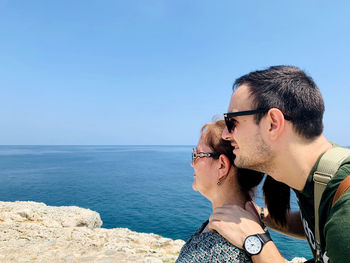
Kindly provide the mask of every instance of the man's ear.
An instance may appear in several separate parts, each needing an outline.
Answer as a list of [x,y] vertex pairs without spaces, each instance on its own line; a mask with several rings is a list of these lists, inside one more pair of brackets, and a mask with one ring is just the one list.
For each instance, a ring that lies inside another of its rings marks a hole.
[[227,176],[229,172],[231,165],[231,163],[227,156],[223,154],[222,153],[219,157],[218,164],[219,167],[218,172],[218,180],[222,182]]
[[275,141],[276,140],[278,139],[284,130],[285,128],[285,121],[283,113],[278,109],[276,108],[271,108],[268,112],[266,118],[267,123],[266,126],[270,139]]

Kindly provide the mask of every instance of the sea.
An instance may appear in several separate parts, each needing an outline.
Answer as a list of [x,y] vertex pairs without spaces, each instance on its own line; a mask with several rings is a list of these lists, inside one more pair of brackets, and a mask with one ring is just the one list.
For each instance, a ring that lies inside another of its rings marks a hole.
[[[181,239],[186,241],[190,236],[210,215],[212,211],[211,203],[199,193],[192,190],[193,170],[190,165],[192,146],[0,146],[0,201],[28,201],[43,202],[48,205],[55,206],[78,206],[96,211],[100,214],[104,228],[128,228],[134,231],[146,233],[153,233],[173,239]],[[306,241],[292,238],[271,230],[271,235],[283,256],[289,260],[297,256],[311,258],[312,254]],[[256,201],[259,206],[264,205],[260,186],[257,190]],[[298,210],[294,192],[291,196],[291,210]]]

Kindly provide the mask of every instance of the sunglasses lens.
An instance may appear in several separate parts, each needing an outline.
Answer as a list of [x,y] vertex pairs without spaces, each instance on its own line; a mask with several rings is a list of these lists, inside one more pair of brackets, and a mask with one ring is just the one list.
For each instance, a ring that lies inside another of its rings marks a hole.
[[226,117],[225,120],[226,126],[228,130],[228,131],[230,134],[234,125],[234,121],[229,118]]

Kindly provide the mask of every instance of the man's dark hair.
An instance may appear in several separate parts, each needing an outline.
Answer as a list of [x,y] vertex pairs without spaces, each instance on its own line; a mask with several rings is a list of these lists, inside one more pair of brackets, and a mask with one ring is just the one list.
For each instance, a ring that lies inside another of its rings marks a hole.
[[[238,78],[233,85],[233,90],[244,84],[248,85],[252,98],[252,103],[253,109],[264,109],[277,108],[290,117],[296,132],[300,135],[307,139],[312,139],[322,134],[323,124],[322,120],[324,111],[324,104],[322,96],[317,86],[311,77],[299,68],[292,66],[273,66],[264,70],[255,71]],[[255,116],[257,125],[265,114],[260,113]]]

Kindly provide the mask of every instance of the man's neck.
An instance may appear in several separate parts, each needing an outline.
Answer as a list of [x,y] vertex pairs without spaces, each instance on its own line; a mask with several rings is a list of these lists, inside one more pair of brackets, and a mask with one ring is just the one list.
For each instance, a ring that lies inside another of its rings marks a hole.
[[284,147],[280,147],[270,171],[266,172],[276,180],[282,182],[299,191],[303,190],[310,172],[315,163],[321,154],[332,148],[332,144],[326,140],[325,136],[320,136],[316,139],[311,142],[300,141],[291,143],[291,141],[287,142],[287,143]]

